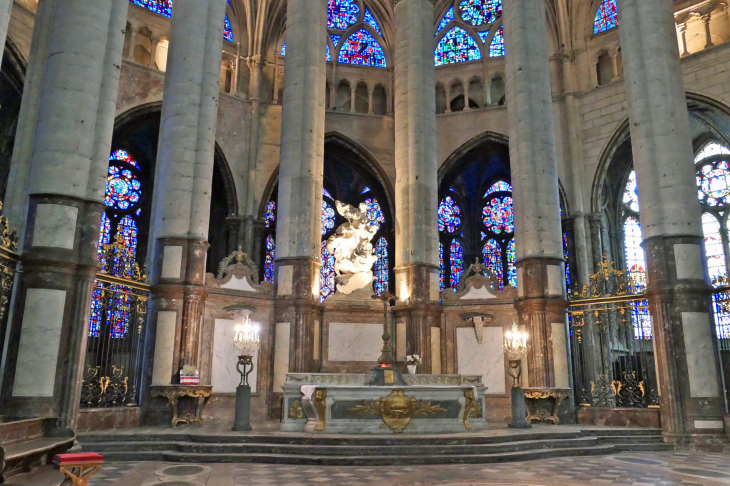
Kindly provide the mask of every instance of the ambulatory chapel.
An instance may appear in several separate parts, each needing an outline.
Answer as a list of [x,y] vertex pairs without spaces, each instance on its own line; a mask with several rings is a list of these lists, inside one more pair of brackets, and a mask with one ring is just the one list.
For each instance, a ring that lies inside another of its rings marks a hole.
[[[484,484],[527,466],[550,485],[588,484],[609,461],[636,481],[652,467],[667,484],[719,484],[730,479],[730,6],[727,0],[0,0],[0,202],[0,483],[45,486],[67,480],[79,485],[174,485],[369,484],[358,467],[371,467],[378,484]],[[548,472],[558,459],[566,468],[583,456],[595,456],[592,477]],[[494,462],[506,462],[503,469],[481,469]]]

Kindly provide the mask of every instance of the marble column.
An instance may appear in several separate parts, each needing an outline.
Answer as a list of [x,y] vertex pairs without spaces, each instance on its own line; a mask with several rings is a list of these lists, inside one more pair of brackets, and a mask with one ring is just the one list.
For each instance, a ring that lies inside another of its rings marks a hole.
[[[428,317],[439,299],[439,273],[437,216],[438,200],[437,160],[436,144],[435,71],[433,60],[433,30],[434,0],[394,0],[395,47],[394,52],[395,108],[395,158],[396,174],[395,201],[396,209],[395,288],[391,290],[399,297],[399,305],[412,309],[411,317],[406,321],[406,338],[408,354],[418,353],[423,359],[422,370],[431,370],[431,328],[433,319]],[[434,325],[440,325],[437,318]]]
[[644,251],[647,259],[647,292],[654,336],[653,341],[659,381],[662,424],[666,442],[693,443],[700,447],[715,445],[723,434],[723,402],[718,360],[714,344],[715,327],[709,305],[710,288],[704,268],[703,236],[693,160],[693,150],[680,61],[678,56],[672,3],[638,0],[618,0],[618,11],[634,165],[637,177]]
[[277,323],[286,322],[290,323],[289,372],[306,372],[314,370],[313,341],[315,325],[315,310],[319,304],[319,277],[321,254],[321,216],[323,181],[326,66],[325,54],[327,2],[323,0],[288,0],[286,17],[287,53],[285,62],[284,97],[282,115],[276,247]]
[[152,243],[148,259],[153,293],[150,309],[149,331],[147,335],[145,384],[166,385],[179,382],[179,370],[184,366],[198,366],[201,317],[206,295],[204,285],[213,172],[222,49],[223,22],[226,6],[225,0],[175,0],[171,22],[171,39],[164,89],[152,216],[151,239]]
[[510,155],[514,196],[518,297],[517,309],[520,322],[529,331],[528,352],[529,385],[535,387],[550,387],[566,385],[567,356],[552,350],[564,350],[567,337],[565,288],[557,167],[546,22],[544,3],[527,0],[505,0],[503,18],[506,50],[509,54],[506,58],[506,101],[509,117]]
[[22,165],[15,168],[14,176],[26,179],[16,191],[26,190],[27,196],[14,199],[14,211],[27,212],[22,260],[23,268],[12,303],[12,317],[8,353],[5,364],[1,408],[6,416],[25,417],[56,416],[58,420],[54,434],[73,434],[78,414],[93,282],[100,265],[96,258],[98,238],[112,134],[128,4],[127,0],[66,0],[62,2],[41,2],[35,26],[32,52],[37,56],[29,67],[29,76],[41,85],[24,93],[22,113],[23,145],[15,147]]

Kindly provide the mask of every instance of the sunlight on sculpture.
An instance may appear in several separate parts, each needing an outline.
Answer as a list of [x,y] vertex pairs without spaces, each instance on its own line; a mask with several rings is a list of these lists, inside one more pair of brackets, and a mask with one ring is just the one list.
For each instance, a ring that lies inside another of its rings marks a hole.
[[348,295],[371,284],[373,280],[372,268],[377,259],[371,241],[379,227],[371,223],[367,215],[367,204],[361,203],[357,208],[339,201],[335,201],[338,213],[347,219],[347,223],[342,224],[328,240],[326,247],[328,252],[335,255],[335,270],[336,274],[337,292]]

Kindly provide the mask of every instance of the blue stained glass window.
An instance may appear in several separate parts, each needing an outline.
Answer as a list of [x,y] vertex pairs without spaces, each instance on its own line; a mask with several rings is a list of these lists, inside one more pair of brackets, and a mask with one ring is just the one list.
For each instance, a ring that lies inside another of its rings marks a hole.
[[484,238],[485,240],[487,236],[482,230],[481,235],[481,239],[483,242]]
[[502,0],[462,0],[459,5],[462,19],[466,22],[474,26],[479,26],[493,23],[502,12]]
[[323,196],[324,196],[332,200],[334,200],[333,196],[332,196],[326,188],[323,188]]
[[224,29],[223,36],[224,40],[228,41],[229,42],[233,42],[233,36],[232,27],[229,19],[227,15],[226,15],[224,19]]
[[565,262],[565,270],[566,288],[568,296],[570,296],[571,283],[570,268],[569,259],[568,240],[568,236],[565,231],[563,234],[563,246]]
[[282,56],[286,56],[286,44],[285,42],[282,46],[282,48],[280,54]]
[[507,247],[508,281],[509,285],[515,288],[517,287],[516,257],[515,239],[509,241]]
[[460,214],[461,216],[461,209],[450,196],[446,196],[441,202],[438,209],[438,221],[439,231],[453,233],[457,230],[461,223]]
[[381,225],[385,222],[385,219],[381,208],[376,198],[369,198],[364,202],[367,206],[367,216],[371,224],[377,226],[379,230]]
[[386,67],[386,62],[384,53],[382,48],[376,39],[365,29],[360,29],[352,34],[345,42],[340,50],[339,59],[340,63],[381,67]]
[[110,312],[107,316],[107,325],[110,325],[110,336],[113,338],[124,338],[129,331],[130,319],[128,308],[129,296],[132,290],[128,287],[119,285],[110,285],[114,296],[113,301],[113,309],[116,309],[116,312]]
[[276,205],[275,201],[270,201],[267,205],[267,210],[264,218],[266,228],[271,227],[274,225],[276,217]]
[[335,293],[335,271],[334,267],[335,263],[335,256],[329,253],[326,248],[327,241],[323,241],[321,245],[321,258],[322,264],[320,272],[320,301],[323,301]]
[[334,29],[343,30],[356,23],[359,17],[359,6],[355,0],[329,0],[328,5],[328,29]]
[[94,290],[92,294],[92,299],[88,335],[90,337],[100,337],[101,323],[103,306],[102,303],[102,290],[98,288],[99,283],[95,279],[94,284]]
[[324,236],[334,228],[335,220],[335,212],[331,205],[325,201],[322,201],[322,210],[321,221],[322,225],[321,234]]
[[371,190],[370,188],[366,186],[362,191],[361,194],[365,194]]
[[385,238],[381,237],[377,242],[375,248],[375,254],[378,258],[375,264],[374,281],[374,289],[376,294],[380,295],[389,288],[389,269],[388,244]]
[[722,240],[721,225],[717,218],[713,215],[705,212],[702,216],[702,226],[703,230],[708,271],[711,283],[716,287],[724,284],[727,276],[727,270],[725,253]]
[[499,57],[505,55],[505,50],[504,37],[503,26],[500,26],[500,28],[495,34],[490,45],[489,53],[489,57]]
[[275,241],[273,235],[267,235],[265,242],[266,252],[266,256],[264,266],[264,280],[273,283],[274,281],[275,257]]
[[436,35],[452,21],[455,19],[454,14],[454,10],[453,6],[448,9],[448,10],[438,25],[436,31],[435,35]]
[[119,161],[124,162],[140,170],[140,168],[137,162],[133,159],[131,157],[126,151],[122,150],[118,150],[113,152],[109,159],[111,161]]
[[490,187],[486,193],[485,193],[484,197],[487,197],[494,193],[499,192],[512,192],[513,189],[511,185],[503,181],[498,181]]
[[642,231],[639,223],[634,217],[628,217],[624,223],[624,246],[626,265],[634,292],[642,292],[646,285],[646,267],[644,251],[641,246],[642,241]]
[[459,240],[455,239],[451,241],[450,256],[451,270],[450,281],[451,287],[455,292],[458,291],[459,282],[463,273],[463,247]]
[[603,0],[598,9],[594,22],[594,34],[600,33],[611,29],[617,26],[618,17],[617,16],[617,5],[616,0]]
[[486,43],[489,37],[490,33],[490,31],[479,31],[481,32],[477,32],[477,34],[482,41],[482,43]]
[[364,22],[371,26],[376,32],[382,35],[382,33],[379,25],[377,21],[369,10],[369,9],[365,8]]
[[342,36],[341,35],[331,34],[330,35],[331,41],[332,39],[333,46],[337,47],[338,44]]
[[[117,229],[117,234],[122,236],[124,239],[124,243],[127,249],[132,250],[133,253],[136,252],[138,241],[138,227],[131,215],[128,215],[119,222]],[[126,275],[124,275],[124,268],[121,263],[117,264],[115,261],[114,275],[127,277],[131,278],[133,275],[133,269],[128,267]]]
[[703,204],[710,206],[723,206],[730,203],[730,163],[726,160],[717,160],[704,165],[698,170],[697,177],[697,185],[699,190],[698,197]]
[[439,276],[440,282],[440,290],[443,291],[445,287],[444,276],[445,272],[444,263],[444,249],[443,244],[439,241],[439,260],[440,272]]
[[446,33],[443,38],[439,41],[434,54],[436,66],[444,65],[454,63],[477,60],[481,59],[481,52],[473,37],[460,27],[456,26]]
[[487,230],[497,234],[510,233],[514,232],[514,220],[513,201],[511,197],[508,196],[504,197],[497,197],[489,201],[483,210],[483,222]]
[[326,44],[326,61],[329,62],[332,60],[330,48],[329,49],[329,44]]
[[100,227],[100,233],[98,243],[98,258],[101,262],[104,250],[103,246],[109,244],[111,240],[111,223],[109,218],[106,213],[102,213]]
[[106,183],[106,192],[104,202],[109,208],[124,210],[131,208],[139,202],[141,197],[141,184],[137,177],[128,169],[122,168],[112,164],[108,169],[108,175]]
[[498,278],[500,285],[500,291],[503,287],[503,268],[501,248],[499,242],[494,239],[490,239],[484,246],[482,251],[483,257],[483,261],[492,274]]

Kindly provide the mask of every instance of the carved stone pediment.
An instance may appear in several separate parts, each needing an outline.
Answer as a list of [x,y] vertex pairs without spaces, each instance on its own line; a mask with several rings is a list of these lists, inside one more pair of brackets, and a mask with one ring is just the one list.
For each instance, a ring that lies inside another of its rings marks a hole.
[[224,259],[221,264],[217,275],[209,274],[206,275],[206,287],[210,288],[230,290],[261,294],[268,296],[274,296],[274,286],[269,282],[258,282],[258,269],[245,253],[242,253],[239,246],[239,250],[233,253]]
[[516,297],[516,289],[506,285],[503,290],[499,290],[499,282],[496,276],[486,276],[480,273],[471,276],[465,279],[462,289],[458,292],[454,292],[450,289],[445,289],[441,295],[443,301],[453,302],[464,301],[479,301],[496,299],[499,300],[514,300]]

